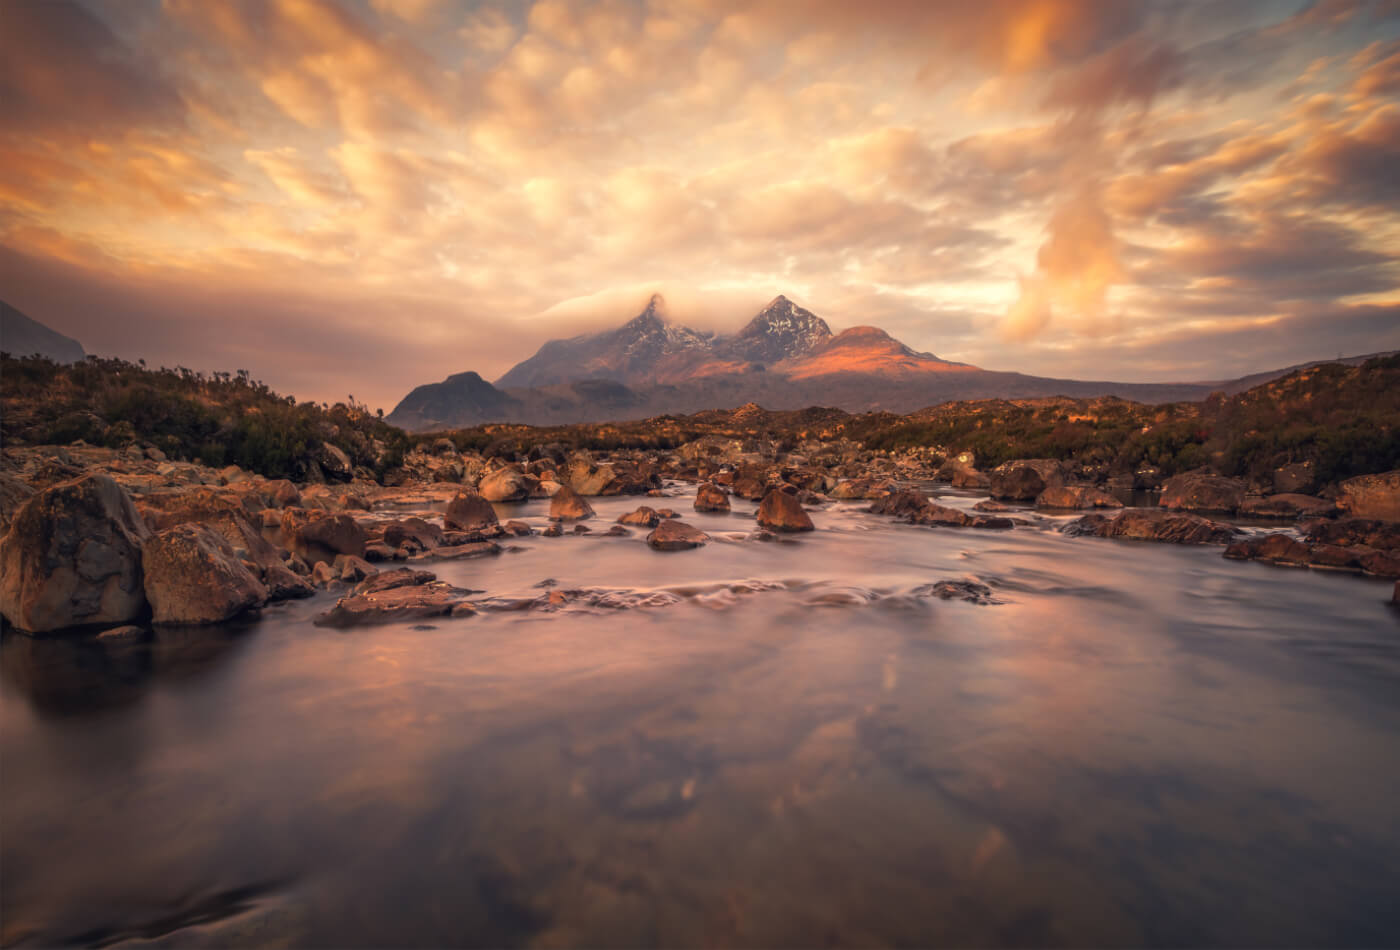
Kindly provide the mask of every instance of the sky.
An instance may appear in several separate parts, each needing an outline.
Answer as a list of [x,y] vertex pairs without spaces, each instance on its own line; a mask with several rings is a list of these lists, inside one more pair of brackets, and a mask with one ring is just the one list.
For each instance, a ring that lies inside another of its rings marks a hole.
[[989,368],[1063,377],[1149,381],[1223,379],[1312,359],[1400,348],[1400,0],[955,0],[615,0],[466,4],[447,0],[7,0],[0,16],[0,298],[100,354],[205,370],[245,369],[281,391],[316,400],[356,399],[389,409],[413,386],[471,369],[492,380],[550,338],[622,324],[660,290],[676,322],[730,332],[781,292],[840,328],[876,324],[915,348]]

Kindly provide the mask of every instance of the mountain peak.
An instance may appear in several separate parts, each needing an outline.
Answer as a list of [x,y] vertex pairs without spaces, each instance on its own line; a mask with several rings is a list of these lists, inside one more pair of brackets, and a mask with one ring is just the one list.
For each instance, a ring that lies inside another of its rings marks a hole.
[[802,356],[832,337],[831,330],[825,322],[814,314],[796,305],[782,294],[772,300],[730,341],[728,347],[736,357],[753,362],[768,364]]

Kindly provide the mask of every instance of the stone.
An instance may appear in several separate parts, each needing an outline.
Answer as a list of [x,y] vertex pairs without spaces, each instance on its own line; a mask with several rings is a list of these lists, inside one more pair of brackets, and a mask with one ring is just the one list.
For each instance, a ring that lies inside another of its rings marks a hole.
[[235,554],[233,548],[223,536],[206,525],[189,523],[166,529],[147,539],[142,548],[145,595],[151,606],[153,623],[162,624],[208,624],[228,620],[249,609],[260,606],[268,600],[268,590]]
[[324,475],[329,478],[342,481],[349,481],[353,478],[354,468],[350,459],[345,452],[338,447],[330,443],[323,443],[316,459]]
[[883,497],[895,490],[895,486],[889,479],[877,478],[845,479],[836,485],[830,493],[832,498],[843,500],[868,500]]
[[435,560],[456,560],[487,556],[499,554],[501,550],[498,544],[490,541],[476,541],[457,545],[442,546],[408,558],[412,561]]
[[124,625],[104,630],[96,636],[99,641],[110,642],[131,642],[143,640],[147,637],[147,630],[141,626],[133,625]]
[[503,530],[506,535],[513,537],[527,537],[532,535],[536,532],[528,523],[518,520],[509,520],[503,526]]
[[429,550],[442,543],[444,532],[437,526],[417,517],[411,517],[387,523],[383,527],[383,543],[393,548],[399,548],[407,541],[420,550]]
[[547,537],[558,537],[562,536],[562,528],[558,523],[554,523],[547,526],[541,533],[542,536]]
[[332,570],[337,573],[338,579],[349,584],[355,584],[377,573],[378,569],[371,564],[365,559],[351,555],[338,555],[332,565]]
[[440,582],[430,572],[399,569],[383,572],[360,583],[315,620],[316,625],[337,628],[386,623],[435,617],[468,615],[472,612],[465,599],[474,592]]
[[1195,473],[1188,473],[1171,477],[1164,485],[1159,503],[1162,508],[1169,511],[1197,511],[1233,513],[1239,509],[1245,498],[1246,486],[1241,480],[1226,477]]
[[774,487],[764,495],[757,512],[758,523],[768,529],[785,532],[797,532],[814,530],[814,525],[809,516],[794,496]]
[[1339,483],[1336,505],[1351,517],[1371,519],[1392,522],[1400,521],[1400,469],[1384,473],[1351,478]]
[[1230,544],[1223,553],[1225,557],[1233,559],[1250,559],[1285,565],[1305,566],[1312,560],[1312,552],[1310,546],[1289,535],[1281,534],[1271,534],[1263,536],[1255,536]]
[[54,485],[29,497],[14,514],[8,532],[0,543],[0,609],[11,625],[34,634],[87,624],[120,624],[141,616],[147,604],[142,578],[141,546],[152,534],[125,491],[108,475],[94,474]]
[[585,520],[594,517],[595,513],[590,504],[568,485],[564,483],[550,501],[549,520],[553,522]]
[[916,489],[904,489],[877,500],[867,510],[872,513],[889,516],[911,516],[933,503],[923,492]]
[[35,489],[25,482],[7,473],[0,473],[0,532],[7,531],[12,516],[28,498],[35,494]]
[[517,467],[512,464],[483,476],[478,486],[478,491],[487,501],[504,503],[521,502],[529,499],[535,483]]
[[627,537],[632,534],[628,529],[618,524],[613,524],[604,534],[604,536],[611,537]]
[[497,526],[500,520],[490,502],[477,492],[458,492],[448,505],[444,517],[444,523],[447,528],[471,531],[478,531]]
[[1015,511],[1016,509],[1003,503],[988,499],[980,501],[973,505],[973,509],[980,512],[995,513],[1002,513]]
[[1047,487],[1036,499],[1035,504],[1038,509],[1055,509],[1076,510],[1100,508],[1114,509],[1124,507],[1121,501],[1091,485],[1063,485]]
[[722,488],[715,484],[707,482],[698,485],[694,505],[694,510],[702,512],[729,512],[731,507],[728,495]]
[[311,581],[316,587],[321,588],[327,587],[332,582],[338,579],[338,575],[331,565],[324,561],[317,561],[311,570]]
[[709,535],[699,529],[678,520],[663,520],[647,535],[646,542],[654,549],[664,551],[672,551],[696,548],[711,540]]
[[1312,496],[1293,493],[1283,493],[1265,497],[1259,496],[1247,496],[1239,507],[1238,513],[1241,517],[1261,519],[1281,519],[1292,520],[1315,517],[1334,517],[1338,512],[1337,506],[1331,502]]
[[944,580],[915,588],[912,592],[915,596],[934,597],[943,600],[960,600],[979,605],[994,605],[1002,603],[993,596],[992,589],[986,585],[973,581],[967,580],[954,581]]
[[648,506],[641,506],[634,511],[619,517],[617,524],[622,525],[628,525],[654,527],[662,520],[656,510]]
[[302,503],[301,495],[293,483],[285,479],[280,479],[266,483],[263,490],[271,503],[270,507],[279,508],[300,507]]
[[1000,500],[1030,501],[1038,497],[1047,488],[1063,484],[1064,478],[1063,467],[1059,461],[1048,459],[1011,460],[999,466],[990,473],[988,479],[988,490],[992,498]]
[[954,468],[950,475],[949,480],[952,487],[962,489],[984,490],[990,487],[990,478],[987,474],[968,466],[959,466]]
[[333,514],[318,512],[308,512],[302,509],[289,509],[283,515],[282,528],[291,549],[304,556],[317,556],[329,554],[333,560],[334,554],[349,554],[359,557],[363,556],[367,538],[366,533],[351,516],[344,514]]
[[1309,493],[1316,487],[1316,476],[1313,463],[1309,461],[1287,464],[1275,470],[1272,477],[1273,491],[1278,494]]
[[1386,551],[1375,551],[1359,557],[1359,565],[1365,573],[1384,578],[1400,577],[1400,556]]
[[1070,536],[1091,536],[1190,544],[1229,544],[1240,536],[1239,530],[1230,525],[1212,521],[1197,515],[1159,510],[1128,509],[1111,518],[1100,514],[1087,515],[1065,526],[1064,533]]

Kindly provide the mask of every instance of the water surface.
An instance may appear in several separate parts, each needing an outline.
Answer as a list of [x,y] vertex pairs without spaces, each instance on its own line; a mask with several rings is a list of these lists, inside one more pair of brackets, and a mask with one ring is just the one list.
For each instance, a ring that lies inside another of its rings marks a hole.
[[[854,502],[815,513],[817,533],[771,544],[750,540],[749,504],[730,515],[696,515],[682,496],[673,503],[716,540],[698,551],[657,554],[633,537],[523,538],[497,559],[437,564],[439,577],[502,599],[538,595],[544,587],[620,592],[607,607],[488,612],[473,618],[332,632],[310,625],[331,596],[269,608],[258,622],[161,633],[148,645],[5,637],[0,655],[0,939],[11,945],[308,946],[779,946],[1390,945],[1399,931],[1400,623],[1383,581],[1222,560],[1219,549],[1062,537],[1049,517],[1007,533],[919,528],[862,513]],[[944,601],[918,593],[923,584],[966,577],[991,586],[998,605]],[[597,530],[638,502],[599,498]],[[543,502],[510,511],[543,526]]]

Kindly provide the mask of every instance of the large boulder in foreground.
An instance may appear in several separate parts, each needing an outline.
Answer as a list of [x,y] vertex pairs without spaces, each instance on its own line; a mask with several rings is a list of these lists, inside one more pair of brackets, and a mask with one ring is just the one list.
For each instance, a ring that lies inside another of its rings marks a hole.
[[759,524],[772,530],[786,532],[798,532],[814,530],[814,524],[795,496],[776,487],[766,493],[760,503],[756,516]]
[[212,528],[199,524],[182,524],[162,531],[146,540],[142,550],[145,594],[151,606],[153,623],[204,624],[225,621],[268,600],[268,590],[243,563],[227,540]]
[[459,492],[448,504],[444,517],[446,528],[467,531],[483,531],[496,527],[499,523],[498,517],[490,502],[477,492]]
[[1071,536],[1090,536],[1191,544],[1229,544],[1240,536],[1241,532],[1233,526],[1209,520],[1197,515],[1159,510],[1128,509],[1111,518],[1100,514],[1087,515],[1065,526],[1064,533]]
[[98,624],[116,625],[135,619],[145,611],[146,596],[142,583],[141,546],[151,534],[126,492],[108,475],[94,474],[52,486],[28,498],[14,515],[8,533],[0,544],[0,611],[16,628],[37,634],[77,625]]
[[988,491],[994,499],[1025,501],[1033,500],[1048,488],[1063,484],[1064,476],[1062,463],[1052,459],[1030,459],[1009,461],[997,467],[988,475]]
[[1361,476],[1345,480],[1340,484],[1337,499],[1337,506],[1352,517],[1391,521],[1400,521],[1400,469],[1380,474]]
[[560,488],[551,498],[549,514],[549,520],[555,522],[585,520],[594,517],[595,513],[590,504],[585,500],[567,484],[561,484]]
[[662,521],[646,538],[648,544],[656,550],[669,551],[683,550],[699,547],[710,540],[709,535],[699,529],[679,521],[669,519]]
[[1036,499],[1035,504],[1038,509],[1052,509],[1077,510],[1099,508],[1117,509],[1123,507],[1122,503],[1111,495],[1093,486],[1087,485],[1063,485],[1047,487]]
[[1170,511],[1197,511],[1233,513],[1239,509],[1246,495],[1246,486],[1241,480],[1221,476],[1193,473],[1188,473],[1171,477],[1163,486],[1160,507]]
[[436,580],[436,576],[428,571],[404,568],[379,573],[366,579],[315,620],[316,625],[341,628],[443,616],[469,616],[475,612],[465,600],[472,592]]

